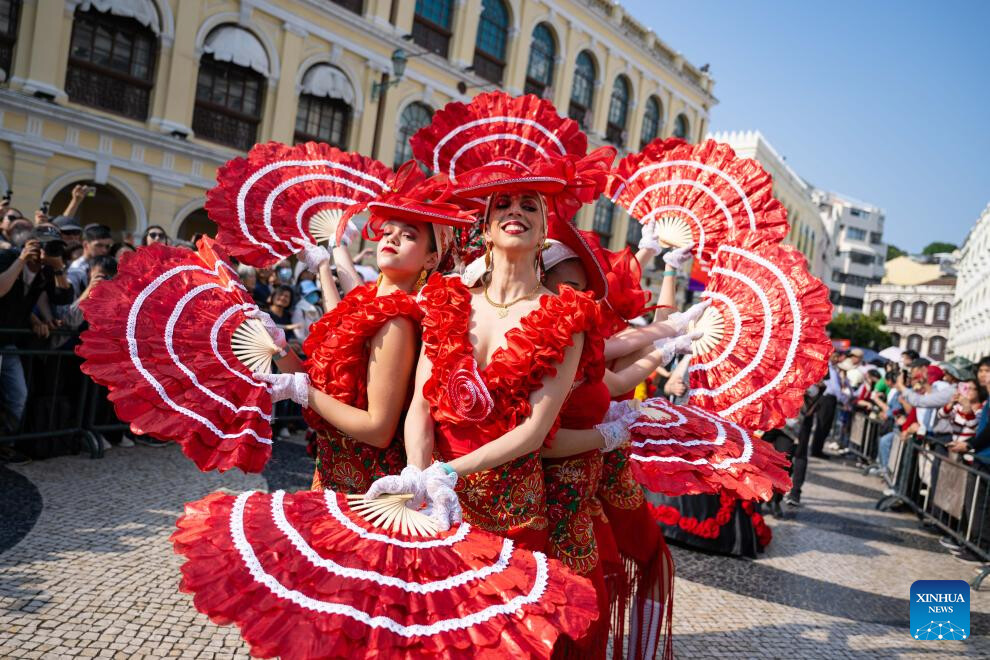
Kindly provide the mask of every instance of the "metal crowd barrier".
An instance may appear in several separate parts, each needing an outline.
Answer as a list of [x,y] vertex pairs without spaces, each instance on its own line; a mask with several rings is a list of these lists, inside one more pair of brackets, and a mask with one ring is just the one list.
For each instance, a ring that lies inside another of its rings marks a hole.
[[855,411],[851,419],[849,433],[849,448],[865,465],[866,470],[877,462],[878,456],[879,422],[871,419],[868,413],[861,411]]
[[981,559],[984,565],[970,584],[977,590],[990,572],[990,472],[966,464],[956,455],[946,455],[926,447],[922,439],[914,438],[903,440],[895,436],[888,465],[891,472],[895,493],[881,499],[876,505],[877,509],[887,510],[899,504],[907,505],[920,518],[953,539],[958,545],[968,550]]
[[[38,457],[47,453],[39,448],[39,443],[55,441],[64,443],[62,451],[54,449],[44,457],[87,451],[92,459],[103,457],[102,438],[105,434],[122,433],[129,427],[115,416],[106,388],[96,384],[79,369],[82,361],[73,351],[78,341],[78,333],[53,330],[50,337],[66,339],[65,343],[56,348],[5,348],[0,344],[0,360],[20,360],[27,386],[27,401],[21,419],[12,429],[6,428],[9,417],[0,418],[0,444],[16,446],[24,453]],[[299,427],[306,427],[298,405],[290,406],[281,401],[275,408],[273,423],[276,428],[289,424]],[[35,337],[29,329],[0,329],[0,334],[13,338]],[[0,415],[6,415],[0,398]]]

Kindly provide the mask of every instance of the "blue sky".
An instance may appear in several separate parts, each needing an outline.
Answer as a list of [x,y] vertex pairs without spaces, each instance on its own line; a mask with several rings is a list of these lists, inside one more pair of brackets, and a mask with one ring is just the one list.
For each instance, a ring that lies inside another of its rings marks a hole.
[[623,0],[628,11],[697,66],[710,62],[718,104],[711,113],[711,130],[760,130],[798,174],[819,187],[840,192],[886,209],[885,240],[914,253],[935,239],[959,244],[990,199],[990,51],[986,31],[990,23],[990,1],[948,2],[909,0],[832,1],[731,0]]

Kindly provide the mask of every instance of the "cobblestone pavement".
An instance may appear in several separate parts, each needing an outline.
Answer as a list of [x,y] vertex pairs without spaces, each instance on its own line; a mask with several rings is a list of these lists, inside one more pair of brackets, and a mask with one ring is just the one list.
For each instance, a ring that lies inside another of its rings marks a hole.
[[[114,449],[102,460],[68,456],[0,471],[2,530],[0,534],[0,657],[22,658],[75,656],[124,658],[166,656],[217,658],[247,657],[246,648],[233,627],[218,627],[194,610],[190,597],[177,591],[180,562],[167,541],[183,504],[216,489],[300,488],[308,486],[313,467],[300,444],[282,442],[264,476],[202,474],[173,447]],[[673,548],[678,573],[674,622],[676,651],[680,658],[721,657],[799,658],[822,657],[990,657],[990,591],[973,594],[972,625],[978,636],[964,642],[917,642],[908,635],[908,592],[915,579],[970,579],[972,566],[954,560],[910,515],[875,512],[876,482],[845,464],[816,461],[811,463],[803,508],[783,521],[769,520],[775,535],[769,550],[756,561],[731,559]]]

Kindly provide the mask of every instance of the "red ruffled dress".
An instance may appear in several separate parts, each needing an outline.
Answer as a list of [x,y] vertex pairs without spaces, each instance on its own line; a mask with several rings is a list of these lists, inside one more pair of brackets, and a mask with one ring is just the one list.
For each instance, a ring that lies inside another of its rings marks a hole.
[[[304,342],[303,348],[308,357],[305,364],[312,386],[346,405],[367,409],[367,378],[371,339],[393,318],[407,318],[419,324],[422,313],[413,296],[399,290],[384,296],[377,296],[377,285],[370,283],[353,290],[332,310],[311,326],[310,334]],[[356,440],[332,425],[311,409],[305,408],[304,419],[317,433],[316,449],[317,465],[314,489],[323,488],[345,493],[363,493],[381,476],[399,473],[406,463],[402,440],[397,437],[385,448],[381,449]]]
[[[478,370],[469,336],[471,313],[471,293],[458,277],[444,277],[435,274],[419,294],[424,314],[422,339],[433,370],[423,389],[435,426],[435,452],[445,461],[460,457],[507,433],[531,415],[530,395],[541,387],[544,377],[554,374],[575,334],[585,331],[598,312],[591,295],[564,288],[559,296],[543,295],[539,308],[524,316],[519,327],[506,332],[505,345],[496,351],[485,369]],[[498,467],[463,477],[457,485],[464,520],[494,533],[511,538],[527,550],[544,551],[549,535],[544,476],[538,451],[532,452]]]

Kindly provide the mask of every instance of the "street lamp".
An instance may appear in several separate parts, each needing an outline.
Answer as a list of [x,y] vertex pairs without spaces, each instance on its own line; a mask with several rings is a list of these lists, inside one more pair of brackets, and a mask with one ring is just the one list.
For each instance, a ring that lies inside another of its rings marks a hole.
[[373,82],[371,92],[371,100],[376,103],[388,87],[396,85],[400,82],[403,77],[409,57],[404,49],[400,48],[394,51],[391,56],[392,69],[394,76],[394,80],[389,80],[388,73],[383,73],[381,82]]

